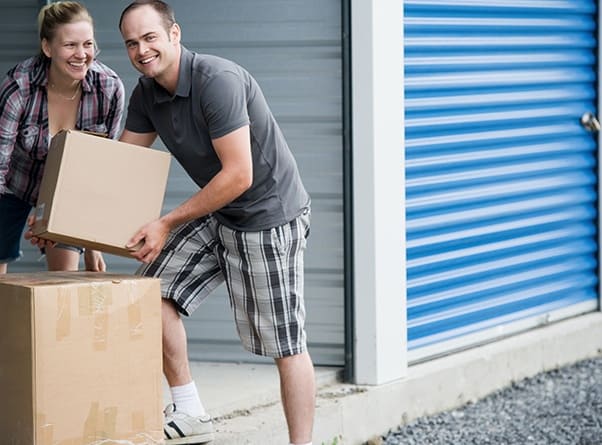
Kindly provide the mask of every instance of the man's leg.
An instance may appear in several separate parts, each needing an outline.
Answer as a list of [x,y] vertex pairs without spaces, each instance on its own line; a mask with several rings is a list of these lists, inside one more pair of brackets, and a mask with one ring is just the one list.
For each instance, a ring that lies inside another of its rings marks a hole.
[[221,225],[219,229],[220,242],[218,255],[226,280],[239,336],[245,349],[255,354],[274,358],[279,372],[282,401],[291,443],[306,445],[312,441],[315,394],[315,381],[312,360],[306,351],[305,314],[303,291],[303,255],[309,230],[309,209],[297,218],[285,225],[256,232],[241,232]]
[[289,432],[289,439],[292,444],[305,444],[311,442],[312,436],[315,407],[315,381],[313,364],[308,351],[301,354],[275,359],[280,378],[281,397]]
[[172,302],[164,299],[162,303],[163,337],[163,361],[164,373],[170,388],[172,398],[177,410],[185,412],[194,417],[205,415],[205,409],[200,400],[197,388],[192,378],[189,363],[187,349],[187,339],[184,325],[180,316]]
[[[138,269],[137,275],[161,278],[163,343],[163,371],[169,386],[173,403],[167,406],[165,412],[164,431],[167,440],[166,444],[182,444],[205,443],[213,439],[214,435],[211,418],[206,412],[200,400],[196,385],[192,378],[188,356],[186,332],[180,313],[190,314],[210,292],[224,280],[213,252],[215,220],[211,217],[195,220],[181,226],[171,232],[166,242],[166,247],[153,262],[144,264]],[[207,278],[199,283],[199,277]],[[181,306],[176,306],[176,299]]]
[[170,387],[181,386],[192,382],[192,378],[189,365],[187,349],[187,341],[186,334],[183,322],[173,303],[169,300],[162,299],[162,306],[163,344],[163,367],[165,376]]
[[163,362],[164,372],[170,388],[173,404],[166,407],[164,429],[168,444],[206,443],[213,440],[214,434],[211,418],[206,412],[200,400],[196,386],[191,374],[187,352],[186,332],[180,316],[172,302],[164,299],[162,303],[163,337]]

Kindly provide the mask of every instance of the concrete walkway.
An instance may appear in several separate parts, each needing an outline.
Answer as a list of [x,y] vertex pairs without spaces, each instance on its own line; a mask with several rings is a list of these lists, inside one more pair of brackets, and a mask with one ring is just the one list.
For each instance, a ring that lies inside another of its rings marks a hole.
[[[362,386],[340,383],[337,379],[340,369],[317,367],[318,396],[313,445],[361,445],[393,428],[419,417],[458,407],[481,398],[518,380],[586,358],[602,355],[602,313],[594,313],[550,325],[479,347],[410,367],[406,378],[379,386]],[[277,371],[274,365],[193,363],[193,374],[207,409],[216,419],[217,438],[212,445],[288,445],[285,421],[280,403]]]

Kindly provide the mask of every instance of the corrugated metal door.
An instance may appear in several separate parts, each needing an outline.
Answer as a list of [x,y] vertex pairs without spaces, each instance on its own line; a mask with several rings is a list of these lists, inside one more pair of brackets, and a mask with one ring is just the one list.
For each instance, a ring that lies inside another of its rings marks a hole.
[[[251,2],[243,0],[200,1],[172,0],[172,5],[183,31],[183,42],[188,48],[233,59],[244,66],[258,79],[293,150],[306,185],[312,197],[312,227],[306,259],[307,328],[311,352],[316,363],[324,365],[344,365],[343,211],[341,25],[341,8],[339,0],[259,0]],[[239,345],[223,285],[187,321],[190,357],[207,360],[242,361],[257,360]],[[124,80],[128,97],[139,76],[130,65],[117,27],[120,14],[126,3],[89,0],[85,3],[94,17],[97,37],[101,51],[100,59],[118,72]],[[182,202],[197,190],[180,167],[173,161],[164,210],[168,210]],[[134,261],[106,255],[110,270],[117,272],[133,272],[137,266]],[[45,263],[35,262],[38,255],[31,254],[12,271],[42,269]]]
[[584,112],[596,112],[597,52],[596,3],[590,0],[548,1],[405,0],[405,46],[408,303],[408,349],[411,362],[597,308],[597,143],[582,127],[579,120]]
[[37,14],[41,5],[45,3],[40,0],[0,0],[0,6],[2,10],[0,17],[0,72],[2,76],[15,64],[24,59],[35,54],[39,48],[39,40],[37,36]]

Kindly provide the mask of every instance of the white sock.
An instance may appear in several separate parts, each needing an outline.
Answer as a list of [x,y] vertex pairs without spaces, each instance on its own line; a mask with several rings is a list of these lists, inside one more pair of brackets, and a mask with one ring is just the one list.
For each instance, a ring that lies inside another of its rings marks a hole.
[[170,387],[173,402],[176,407],[176,410],[183,412],[193,417],[198,417],[205,414],[206,412],[200,400],[198,392],[194,380],[188,384],[180,386]]

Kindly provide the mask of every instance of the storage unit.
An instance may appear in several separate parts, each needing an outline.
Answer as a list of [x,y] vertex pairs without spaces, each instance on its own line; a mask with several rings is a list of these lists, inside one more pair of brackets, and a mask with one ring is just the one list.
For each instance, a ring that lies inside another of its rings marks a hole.
[[[343,163],[341,3],[337,0],[281,0],[198,2],[175,0],[169,2],[173,7],[182,29],[182,43],[190,49],[232,59],[247,68],[259,82],[296,158],[307,189],[312,197],[312,224],[305,265],[306,274],[307,326],[311,352],[316,363],[327,365],[342,365],[344,361],[344,332]],[[253,361],[257,358],[242,350],[235,329],[224,287],[220,287],[187,322],[190,356],[202,360]],[[136,83],[139,74],[131,67],[117,26],[120,14],[126,3],[91,0],[85,2],[95,21],[96,36],[101,51],[99,59],[114,69],[123,79],[128,97]],[[197,188],[174,160],[171,166],[164,207],[165,212],[187,199]],[[46,265],[25,241],[22,246],[27,256],[12,267],[13,271],[42,270]],[[137,268],[137,262],[114,256],[106,256],[110,271],[131,273]],[[13,20],[28,26],[36,44],[35,15],[32,7],[30,18],[14,15]],[[31,55],[35,52],[26,50],[22,57]]]
[[[313,202],[313,221],[306,261],[306,290],[310,349],[317,365],[339,365],[351,363],[344,346],[357,346],[359,334],[365,350],[384,357],[390,353],[382,342],[391,341],[404,351],[402,360],[394,353],[394,367],[443,354],[563,318],[598,309],[598,140],[579,123],[585,113],[597,114],[598,54],[597,2],[590,0],[487,1],[483,0],[322,1],[278,0],[201,2],[173,1],[186,47],[236,60],[257,77],[292,147]],[[224,290],[220,288],[187,322],[191,357],[206,360],[245,361],[258,359],[241,350]],[[94,16],[102,61],[117,70],[130,93],[138,75],[128,62],[116,24],[123,5],[92,0],[86,3]],[[397,224],[403,227],[407,264],[396,254],[388,266],[401,276],[392,293],[370,270],[347,271],[366,259],[346,250],[345,242],[379,243],[379,260],[388,261],[386,233]],[[172,163],[164,212],[191,196],[195,187],[176,163]],[[406,157],[393,180],[372,167],[389,159],[383,151],[402,149]],[[380,322],[401,311],[400,325],[407,315],[407,345],[398,331],[388,333]],[[400,39],[404,33],[404,73],[398,59],[384,53],[382,41]],[[345,185],[366,169],[378,187],[358,188],[345,197]],[[356,302],[369,303],[360,328],[345,324],[345,316],[360,306]],[[375,156],[352,163],[344,141],[366,134],[366,140],[353,140],[353,155],[364,149]],[[368,56],[346,59],[347,30]],[[132,272],[137,264],[120,258],[108,258],[112,270]],[[30,248],[28,259],[15,267],[28,270],[41,268]],[[405,203],[405,220],[387,209],[388,203]],[[395,297],[404,306],[407,288],[407,310],[397,311],[397,304],[385,304]],[[368,223],[360,228],[350,226],[360,213]],[[345,278],[354,271],[354,289],[345,288]],[[384,366],[369,354],[358,359]],[[344,103],[352,108],[354,116],[343,116]],[[388,96],[398,97],[399,105],[390,113],[393,102]],[[388,86],[397,79],[405,92]],[[359,59],[369,68],[362,72],[355,64]],[[398,190],[405,174],[405,198]],[[393,26],[387,19],[398,15],[401,19]],[[369,225],[374,222],[387,226],[385,230]],[[360,101],[368,116],[355,108]]]
[[405,4],[405,70],[406,190],[408,302],[407,306],[409,360],[415,361],[598,308],[597,140],[579,124],[582,114],[597,111],[597,44],[596,3],[590,0],[517,2],[513,1],[407,0]]

